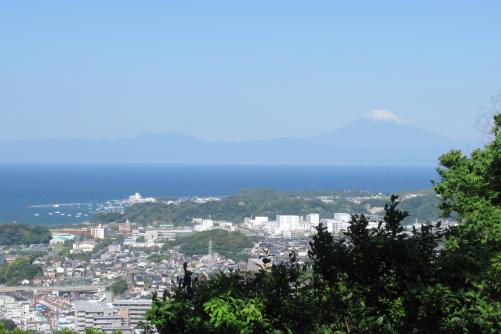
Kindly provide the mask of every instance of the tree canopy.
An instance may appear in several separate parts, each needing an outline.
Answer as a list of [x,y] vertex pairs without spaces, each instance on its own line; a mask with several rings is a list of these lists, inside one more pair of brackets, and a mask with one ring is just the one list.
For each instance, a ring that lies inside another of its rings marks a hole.
[[21,281],[25,279],[30,280],[37,276],[41,275],[42,271],[40,267],[32,264],[32,260],[29,258],[21,257],[11,262],[0,265],[0,284],[16,285],[21,283]]
[[119,279],[112,283],[111,287],[110,288],[113,294],[116,295],[121,295],[125,293],[128,289],[129,288],[126,280],[122,278],[123,279]]
[[246,248],[251,248],[253,245],[252,240],[248,237],[240,232],[231,232],[219,229],[217,229],[195,233],[188,237],[179,239],[180,252],[188,256],[208,254],[209,241],[212,241],[212,246],[213,252],[218,253],[234,260],[237,261],[243,258],[241,253]]
[[[305,215],[313,212],[319,213],[322,218],[332,218],[332,212],[353,212],[370,214],[370,207],[383,207],[386,200],[378,199],[363,199],[359,202],[350,201],[349,197],[368,197],[374,193],[362,191],[311,190],[305,191],[281,191],[270,189],[244,189],[238,193],[220,200],[201,203],[190,201],[169,204],[162,202],[136,204],[127,208],[124,215],[113,213],[100,213],[92,218],[94,222],[105,223],[116,221],[124,221],[128,219],[132,222],[142,224],[149,224],[153,222],[181,225],[191,224],[193,217],[211,217],[217,220],[228,220],[236,223],[243,222],[245,217],[258,216],[268,216],[273,218],[278,214],[294,214]],[[402,201],[402,206],[412,213],[413,217],[422,220],[439,218],[439,212],[436,207],[438,200],[437,196],[430,190],[423,190],[418,192],[420,196]],[[332,196],[336,201],[327,202],[320,200],[318,196]]]
[[46,228],[42,226],[33,225],[17,224],[0,224],[0,245],[4,245],[9,246],[13,245],[30,244],[48,244],[51,238],[50,231]]

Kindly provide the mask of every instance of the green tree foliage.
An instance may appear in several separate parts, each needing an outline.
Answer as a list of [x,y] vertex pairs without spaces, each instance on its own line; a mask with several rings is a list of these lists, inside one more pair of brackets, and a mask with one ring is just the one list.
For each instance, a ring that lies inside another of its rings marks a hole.
[[[90,328],[86,328],[85,330],[85,334],[105,334],[105,332],[101,330]],[[73,330],[65,328],[65,329],[55,332],[55,334],[77,334],[77,332]],[[122,334],[122,332],[120,331],[114,331],[113,334]]]
[[110,287],[111,290],[114,295],[121,295],[125,293],[128,289],[128,285],[126,280],[124,279],[119,279],[112,283],[112,284]]
[[105,224],[114,222],[122,220],[123,216],[122,214],[118,213],[111,213],[99,212],[93,217],[93,221]]
[[[157,254],[152,254],[147,257],[147,260],[150,262],[159,263],[163,261],[164,260],[168,260],[169,258],[169,256],[164,254],[156,253]],[[164,249],[168,249],[167,247]]]
[[35,225],[15,224],[0,224],[0,245],[5,245],[9,246],[13,245],[32,244],[48,244],[51,238],[50,232],[47,228],[40,226]]
[[242,259],[242,251],[246,248],[251,248],[253,244],[252,240],[245,235],[239,232],[231,232],[219,229],[206,231],[195,233],[188,237],[179,240],[180,251],[187,256],[196,255],[204,255],[208,253],[209,241],[212,240],[212,246],[213,252],[223,255],[236,261]]
[[20,284],[22,280],[26,279],[30,280],[37,276],[41,275],[42,271],[40,267],[32,264],[32,260],[30,258],[26,258],[22,257],[24,258],[19,258],[11,262],[0,265],[0,284],[4,284],[13,285]]
[[9,319],[0,319],[0,327],[3,327],[4,330],[11,331],[16,329],[17,327],[17,326],[13,320]]
[[377,228],[368,229],[368,219],[363,215],[354,215],[344,238],[336,239],[321,225],[310,242],[309,261],[306,265],[299,264],[292,252],[288,262],[272,266],[271,270],[257,273],[243,273],[221,274],[210,280],[195,280],[186,263],[183,277],[173,292],[167,292],[161,297],[154,295],[152,307],[147,313],[147,320],[160,334],[175,333],[499,333],[501,329],[500,272],[501,268],[500,243],[500,172],[501,116],[497,116],[493,142],[467,157],[454,150],[441,157],[440,181],[435,184],[435,190],[441,197],[441,209],[445,216],[453,215],[462,223],[452,228],[442,228],[441,223],[423,226],[409,233],[405,233],[401,223],[409,213],[399,209],[398,197],[393,195],[385,207],[385,216]]
[[20,330],[14,323],[14,325],[13,329],[10,322],[5,323],[3,319],[1,322],[0,320],[0,334],[28,334],[28,332],[26,331]]

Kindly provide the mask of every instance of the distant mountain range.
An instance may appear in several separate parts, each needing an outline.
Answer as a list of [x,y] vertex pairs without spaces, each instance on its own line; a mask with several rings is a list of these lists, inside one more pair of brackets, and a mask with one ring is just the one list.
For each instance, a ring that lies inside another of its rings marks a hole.
[[395,115],[385,111],[380,110],[368,113],[362,118],[328,133],[310,138],[283,138],[268,140],[256,140],[239,142],[223,141],[203,141],[191,136],[172,133],[157,135],[142,135],[138,137],[96,140],[90,139],[47,139],[0,142],[0,163],[328,163],[351,164],[436,164],[439,155],[453,148],[462,148],[461,143],[457,143],[440,134],[409,125]]

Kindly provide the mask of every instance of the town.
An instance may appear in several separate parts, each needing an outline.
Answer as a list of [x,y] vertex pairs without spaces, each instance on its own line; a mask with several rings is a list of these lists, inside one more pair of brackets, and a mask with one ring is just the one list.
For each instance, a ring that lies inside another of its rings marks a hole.
[[[30,279],[25,278],[0,287],[0,319],[11,319],[19,328],[45,333],[67,328],[82,332],[90,326],[110,334],[118,330],[125,334],[131,334],[140,330],[146,311],[150,306],[153,292],[161,294],[166,290],[171,290],[184,275],[183,264],[187,263],[190,271],[200,279],[209,279],[213,274],[237,271],[250,273],[269,269],[272,263],[287,261],[292,252],[301,263],[307,259],[309,240],[320,224],[336,237],[341,237],[350,225],[351,213],[333,212],[331,218],[321,218],[318,213],[246,217],[243,221],[237,222],[208,218],[193,218],[190,225],[180,226],[165,223],[144,225],[129,221],[113,224],[91,224],[51,229],[51,238],[49,244],[34,244],[23,246],[3,246],[0,255],[0,264],[16,263],[27,256],[32,256],[31,266],[35,266],[41,270]],[[105,213],[124,212],[123,206],[157,202],[155,198],[144,198],[138,192],[127,199],[102,208]],[[374,213],[366,216],[369,222],[367,228],[376,228],[382,218]],[[221,200],[215,197],[190,199],[198,204]],[[328,196],[320,196],[320,200],[327,203],[336,199]],[[351,201],[358,203],[369,198],[353,197]],[[233,237],[238,237],[239,243],[230,246]],[[200,239],[183,242],[192,236]],[[270,259],[269,263],[263,262],[264,258]],[[412,198],[419,195],[405,195]]]

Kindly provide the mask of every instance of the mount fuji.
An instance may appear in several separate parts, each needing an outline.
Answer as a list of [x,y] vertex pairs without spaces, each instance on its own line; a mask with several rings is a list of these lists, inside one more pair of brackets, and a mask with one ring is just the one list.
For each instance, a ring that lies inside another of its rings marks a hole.
[[366,114],[361,118],[335,130],[321,135],[313,139],[316,143],[324,143],[333,146],[339,146],[351,148],[367,149],[372,151],[382,153],[390,150],[407,151],[409,158],[413,154],[432,154],[436,158],[438,154],[443,153],[447,150],[453,148],[456,143],[445,136],[429,130],[419,128],[411,125],[396,115],[384,110],[375,110]]
[[0,142],[0,163],[292,163],[296,164],[313,163],[411,165],[436,165],[439,155],[453,148],[462,149],[461,145],[440,134],[413,126],[396,115],[384,110],[375,110],[352,122],[333,131],[309,138],[283,138],[268,140],[255,140],[239,142],[223,141],[204,141],[191,136],[172,133],[154,135],[148,134],[135,137],[97,140],[91,139],[53,139]]

